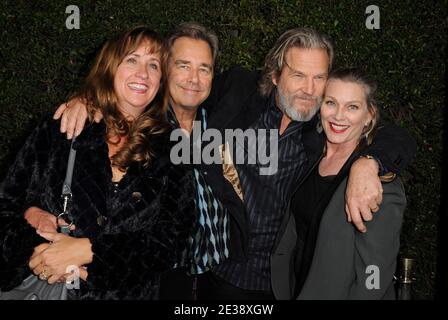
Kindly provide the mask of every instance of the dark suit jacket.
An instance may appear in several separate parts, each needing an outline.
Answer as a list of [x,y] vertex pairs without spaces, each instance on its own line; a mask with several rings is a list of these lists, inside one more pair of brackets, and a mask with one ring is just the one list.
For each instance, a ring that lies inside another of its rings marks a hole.
[[[224,137],[224,130],[240,128],[244,130],[254,123],[267,108],[269,104],[269,97],[260,96],[258,89],[259,73],[246,70],[240,67],[236,67],[216,77],[213,82],[211,94],[204,104],[209,114],[208,127],[218,129]],[[206,173],[206,179],[218,198],[228,210],[230,214],[230,258],[238,260],[245,260],[247,251],[248,223],[244,205],[231,185],[223,176],[222,165],[208,165],[203,168]],[[375,141],[365,152],[379,158],[383,165],[392,171],[397,173],[409,164],[415,153],[415,142],[406,131],[396,126],[389,125],[378,131]],[[323,146],[323,138],[316,128],[318,116],[307,123],[303,140],[306,148],[309,165],[313,164],[320,154]],[[283,223],[283,228],[287,225]]]

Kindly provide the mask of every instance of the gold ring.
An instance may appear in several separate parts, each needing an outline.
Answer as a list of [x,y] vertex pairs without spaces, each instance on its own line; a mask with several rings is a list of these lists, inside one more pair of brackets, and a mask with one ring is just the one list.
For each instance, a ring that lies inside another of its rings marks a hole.
[[48,276],[45,269],[39,274],[39,279],[44,281],[47,280],[48,280]]

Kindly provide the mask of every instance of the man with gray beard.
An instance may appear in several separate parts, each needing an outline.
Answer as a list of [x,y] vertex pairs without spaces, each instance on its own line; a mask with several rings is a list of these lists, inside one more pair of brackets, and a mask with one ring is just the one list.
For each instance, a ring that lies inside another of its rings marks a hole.
[[[293,297],[284,293],[282,280],[290,276],[278,277],[282,269],[276,269],[282,254],[275,251],[279,237],[283,234],[288,222],[287,208],[292,192],[304,177],[304,175],[320,156],[324,141],[320,133],[319,120],[317,115],[333,60],[333,48],[331,42],[323,35],[312,29],[296,28],[282,34],[266,57],[264,69],[261,75],[238,68],[230,70],[215,79],[210,97],[205,102],[210,113],[209,126],[221,130],[229,128],[264,130],[278,129],[278,169],[273,175],[260,175],[261,164],[235,163],[236,178],[229,179],[235,192],[223,192],[217,195],[231,212],[233,217],[245,217],[244,224],[231,224],[230,238],[240,237],[241,249],[230,248],[230,258],[214,268],[210,274],[212,286],[207,289],[212,299],[288,299]],[[410,162],[415,152],[415,142],[405,131],[397,127],[385,126],[378,133],[374,142],[358,160],[352,166],[346,195],[348,221],[352,221],[361,232],[367,231],[362,220],[372,220],[372,212],[377,211],[382,199],[381,183],[378,176],[389,171],[397,173]],[[235,252],[244,252],[243,257],[236,257]]]
[[[278,102],[278,106],[282,111],[287,116],[294,121],[301,121],[305,122],[311,120],[315,116],[319,109],[322,101],[322,97],[309,95],[305,93],[301,90],[296,94],[289,96],[284,92],[282,91],[281,87],[277,87]],[[313,108],[309,110],[304,111],[300,111],[294,108],[293,103],[294,99],[299,99],[312,101],[316,102]]]

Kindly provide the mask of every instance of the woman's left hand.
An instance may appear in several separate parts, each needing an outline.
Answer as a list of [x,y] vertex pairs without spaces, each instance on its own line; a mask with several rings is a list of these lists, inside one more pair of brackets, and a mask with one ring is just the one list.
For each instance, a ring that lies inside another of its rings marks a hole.
[[47,279],[48,283],[51,284],[55,283],[59,279],[67,273],[67,267],[74,265],[78,267],[91,263],[93,257],[93,253],[91,249],[91,244],[88,238],[76,238],[60,233],[49,233],[39,232],[40,235],[52,243],[46,247],[37,246],[29,262],[29,266],[35,274]]

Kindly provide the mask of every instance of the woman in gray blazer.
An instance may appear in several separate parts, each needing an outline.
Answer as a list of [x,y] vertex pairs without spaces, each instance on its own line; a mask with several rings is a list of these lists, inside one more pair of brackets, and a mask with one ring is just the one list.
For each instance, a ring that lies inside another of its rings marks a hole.
[[295,284],[295,296],[299,299],[394,299],[393,278],[399,246],[400,231],[406,202],[405,193],[401,181],[393,176],[383,183],[383,200],[380,206],[371,210],[376,212],[374,220],[366,222],[367,232],[361,233],[347,221],[345,214],[345,191],[350,164],[359,157],[360,151],[371,142],[380,116],[375,102],[376,83],[370,81],[363,71],[353,68],[338,69],[330,74],[321,108],[321,121],[323,130],[326,136],[326,145],[322,156],[308,174],[291,198],[290,209],[294,218],[297,241],[293,260]]

